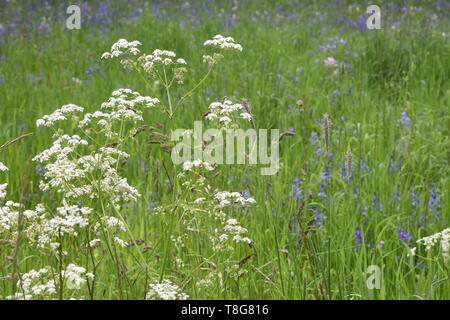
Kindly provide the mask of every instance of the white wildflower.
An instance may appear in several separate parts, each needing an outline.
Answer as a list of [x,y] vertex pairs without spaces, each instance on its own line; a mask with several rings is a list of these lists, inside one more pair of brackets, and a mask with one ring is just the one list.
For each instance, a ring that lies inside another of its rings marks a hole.
[[140,53],[140,50],[136,47],[142,44],[138,41],[133,41],[129,42],[125,39],[120,39],[120,40],[113,44],[111,48],[111,52],[106,52],[102,54],[101,59],[108,59],[121,56],[122,55],[128,53],[132,55],[136,55]]
[[43,126],[47,126],[48,127],[53,125],[56,121],[63,120],[67,120],[66,116],[75,112],[82,112],[85,110],[81,107],[73,104],[63,105],[60,109],[55,110],[52,114],[43,116],[42,119],[38,119],[36,122],[36,126],[38,127]]
[[235,43],[233,38],[231,37],[224,37],[220,34],[215,36],[212,40],[208,40],[204,42],[204,46],[209,46],[216,47],[221,49],[225,49],[242,51],[242,46],[239,44]]
[[444,260],[447,261],[449,260],[449,254],[450,232],[450,228],[447,228],[442,231],[434,234],[430,236],[421,238],[422,239],[417,240],[417,243],[425,245],[425,250],[429,250],[433,247],[438,243],[440,243]]
[[332,57],[328,57],[328,58],[324,60],[324,62],[325,66],[330,67],[337,67],[338,65],[338,61],[334,58]]
[[0,164],[0,171],[7,171],[8,169],[1,161]]
[[176,285],[172,283],[168,280],[163,280],[163,283],[155,283],[149,285],[150,289],[147,294],[146,297],[147,300],[155,299],[170,300],[186,300],[189,296],[186,294],[181,292],[180,288]]

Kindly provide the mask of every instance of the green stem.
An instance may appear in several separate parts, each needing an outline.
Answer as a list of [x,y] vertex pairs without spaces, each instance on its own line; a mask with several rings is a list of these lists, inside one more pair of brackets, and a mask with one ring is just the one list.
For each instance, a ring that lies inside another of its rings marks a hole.
[[197,88],[208,78],[212,71],[215,65],[215,63],[214,62],[211,66],[211,67],[207,73],[199,83],[187,93],[180,99],[176,106],[177,107],[186,99],[191,95],[192,95]]
[[166,72],[164,67],[163,66],[164,80],[164,84],[166,91],[168,99],[169,107],[169,118],[173,118],[173,111],[171,99],[170,92],[170,86],[167,80],[167,77]]

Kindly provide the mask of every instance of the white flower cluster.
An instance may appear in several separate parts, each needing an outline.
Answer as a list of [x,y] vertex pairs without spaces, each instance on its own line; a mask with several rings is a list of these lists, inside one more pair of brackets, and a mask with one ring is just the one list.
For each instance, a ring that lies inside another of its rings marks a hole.
[[223,36],[219,34],[215,36],[214,36],[212,40],[208,40],[204,42],[204,46],[209,46],[216,47],[222,49],[235,50],[242,51],[243,47],[239,44],[235,43],[233,38],[231,37],[223,37]]
[[138,92],[123,88],[113,92],[112,95],[107,102],[102,103],[101,108],[106,112],[98,111],[91,113],[86,113],[83,120],[79,121],[79,126],[82,128],[90,124],[94,118],[96,120],[96,124],[101,128],[100,131],[104,133],[109,139],[117,135],[112,128],[114,122],[125,120],[134,121],[143,121],[142,114],[142,110],[138,109],[141,107],[146,108],[152,108],[160,102],[157,98],[152,98],[147,96],[143,96]]
[[63,273],[63,278],[67,279],[66,280],[66,286],[70,289],[74,289],[78,290],[82,288],[80,287],[85,284],[87,282],[87,278],[93,280],[95,276],[91,273],[87,273],[85,268],[83,267],[76,266],[75,264],[69,264],[66,269]]
[[7,201],[4,206],[0,207],[0,235],[2,235],[2,238],[5,238],[4,234],[8,233],[14,237],[17,225],[18,219],[18,212],[19,204],[12,201]]
[[102,243],[101,239],[95,238],[97,239],[94,239],[89,242],[89,246],[90,248],[94,248],[99,247]]
[[146,296],[146,300],[160,300],[158,299],[167,300],[185,300],[189,298],[189,296],[181,291],[179,287],[168,280],[163,280],[163,283],[154,283],[149,285],[150,288]]
[[[8,184],[6,183],[2,184],[0,184],[0,200],[4,199],[6,196],[6,191]],[[0,171],[7,171],[8,169],[1,161],[0,164]]]
[[88,145],[88,142],[77,135],[70,136],[65,134],[60,137],[54,141],[52,147],[44,151],[37,155],[32,159],[33,161],[46,162],[51,160],[55,155],[56,160],[62,160],[67,159],[68,155],[74,152],[76,148],[80,145]]
[[[117,218],[115,217],[103,217],[101,218],[103,225],[104,225],[111,231],[114,233],[121,231],[126,231],[126,229],[124,223]],[[99,222],[97,222],[94,227],[95,232],[99,232],[101,228]]]
[[[148,74],[153,77],[163,77],[162,75],[158,73],[158,67],[163,66],[165,71],[164,71],[164,79],[166,76],[165,72],[168,68],[173,70],[173,77],[179,84],[183,83],[184,75],[187,71],[185,67],[188,63],[182,58],[176,58],[176,54],[172,51],[156,49],[152,53],[148,55],[144,54],[137,59],[138,65]],[[128,62],[124,64],[127,65],[132,62]]]
[[[93,225],[93,230],[96,234],[100,234],[100,226],[98,222],[94,223],[97,219],[93,213],[93,209],[76,205],[70,205],[63,199],[63,206],[56,208],[55,212],[50,212],[46,210],[43,204],[38,204],[34,210],[24,210],[23,214],[24,218],[24,235],[29,241],[39,249],[59,250],[59,237],[66,235],[74,237],[78,236],[79,232]],[[1,238],[13,240],[17,237],[17,227],[20,205],[9,200],[4,206],[0,207],[0,232]],[[125,226],[118,218],[105,216],[102,219],[103,226],[112,233],[116,233],[120,231],[126,231]],[[94,242],[90,247],[95,247],[99,245]]]
[[44,115],[42,119],[38,119],[36,122],[36,127],[45,126],[49,127],[52,126],[56,121],[63,120],[67,120],[67,115],[71,114],[75,112],[82,112],[85,110],[81,107],[73,104],[63,105],[60,109],[55,110],[52,114],[48,115]]
[[[126,201],[136,200],[139,195],[136,189],[132,187],[127,183],[127,179],[119,176],[114,166],[119,157],[128,158],[128,154],[113,148],[100,148],[98,153],[77,158],[71,156],[78,145],[87,145],[87,141],[83,140],[77,135],[71,136],[63,135],[54,142],[51,148],[42,152],[32,159],[44,163],[49,162],[55,158],[55,162],[47,163],[44,178],[48,181],[40,180],[40,186],[41,190],[45,191],[53,189],[62,194],[67,198],[78,198],[83,195],[87,195],[91,198],[98,198],[101,193],[115,203],[122,199]],[[91,183],[85,183],[86,178],[93,175],[94,171],[98,171],[102,173],[101,181],[95,181]]]
[[113,44],[110,52],[106,52],[102,54],[101,59],[105,59],[116,58],[128,53],[132,55],[137,55],[141,52],[140,51],[136,46],[143,45],[138,41],[137,40],[129,42],[125,39],[120,39],[120,40]]
[[214,102],[210,104],[209,109],[209,113],[206,115],[206,119],[211,120],[215,119],[218,120],[219,124],[225,127],[228,127],[230,123],[239,118],[250,121],[252,120],[252,115],[244,108],[242,104],[233,104],[230,100],[226,100],[222,102]]
[[4,199],[6,196],[7,192],[6,192],[8,184],[6,183],[2,184],[0,184],[0,200]]
[[433,247],[438,243],[440,243],[443,255],[445,261],[449,261],[449,255],[450,233],[450,228],[447,228],[442,231],[427,237],[422,238],[418,240],[417,239],[417,243],[425,245],[425,250],[429,250]]
[[[56,212],[51,213],[45,209],[43,204],[38,204],[34,210],[28,210],[24,211],[25,228],[24,231],[25,236],[27,237],[31,244],[35,244],[39,249],[49,248],[55,251],[59,246],[59,236],[66,234],[73,236],[77,236],[80,229],[82,230],[89,225],[89,219],[92,209],[87,207],[71,206],[64,202],[63,201],[63,206],[56,209]],[[13,215],[18,215],[15,211]]]
[[140,57],[143,69],[149,72],[156,64],[163,64],[164,66],[168,66],[172,64],[187,65],[186,61],[180,57],[175,61],[176,55],[173,51],[155,49],[152,54]]
[[39,270],[40,271],[31,270],[27,273],[23,274],[18,282],[18,287],[24,292],[17,292],[14,296],[10,296],[6,299],[31,300],[35,296],[50,296],[56,293],[56,289],[55,282],[53,279],[48,280],[49,268],[50,267],[46,267]]
[[227,240],[231,237],[233,241],[238,242],[245,242],[249,244],[253,243],[252,242],[251,239],[241,236],[247,233],[247,229],[242,227],[238,222],[236,219],[229,219],[228,218],[227,223],[223,229],[224,233],[223,233],[219,236],[219,240],[222,242]]
[[191,170],[193,167],[200,168],[198,167],[203,168],[208,171],[211,171],[215,169],[207,162],[205,162],[201,160],[195,159],[197,160],[189,161],[185,161],[183,164],[183,170],[186,171],[191,171]]
[[0,171],[7,171],[8,169],[1,161],[0,164]]
[[[5,297],[10,300],[31,300],[34,298],[38,299],[47,298],[56,298],[57,288],[60,284],[53,279],[53,275],[58,271],[53,270],[49,267],[45,267],[38,271],[32,270],[27,273],[23,274],[17,284],[20,291],[14,294],[16,295]],[[94,280],[94,275],[91,273],[87,273],[85,268],[76,266],[75,264],[69,264],[66,269],[62,271],[63,281],[68,290],[77,290],[81,289],[81,286],[86,283],[87,279]],[[55,278],[59,281],[59,277]]]
[[325,66],[330,67],[335,67],[339,66],[339,65],[338,61],[334,58],[333,57],[329,57],[323,61]]
[[238,192],[219,191],[221,192],[219,192],[215,193],[214,198],[219,201],[219,207],[222,208],[230,206],[234,203],[243,206],[247,206],[248,204],[252,204],[256,203],[255,199],[251,197],[246,198],[241,194]]
[[328,58],[323,61],[325,66],[327,67],[334,68],[333,75],[336,76],[337,76],[338,72],[339,72],[339,68],[341,65],[344,66],[342,63],[338,62],[335,58],[331,57],[326,57]]

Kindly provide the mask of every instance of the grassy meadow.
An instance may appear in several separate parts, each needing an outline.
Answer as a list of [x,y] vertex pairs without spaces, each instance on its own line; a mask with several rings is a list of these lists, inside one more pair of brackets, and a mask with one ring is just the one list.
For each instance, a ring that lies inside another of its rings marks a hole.
[[[9,169],[0,172],[0,185],[6,183],[0,202],[0,299],[168,299],[450,299],[448,231],[430,248],[417,241],[449,228],[449,61],[449,1],[352,2],[348,1],[161,1],[80,1],[81,29],[66,29],[66,1],[1,1],[0,6],[0,143],[0,162]],[[212,171],[185,170],[172,162],[168,139],[175,128],[193,129],[194,121],[203,121],[204,126],[215,127],[204,117],[211,103],[225,101],[225,96],[235,104],[251,104],[252,121],[237,120],[241,129],[278,129],[284,134],[279,143],[279,169],[275,175],[260,175],[261,164],[217,164]],[[174,82],[168,91],[162,78],[124,68],[117,59],[100,59],[120,39],[141,41],[140,52],[150,54],[156,49],[173,51],[187,62],[182,85]],[[121,119],[112,126],[118,135],[111,138],[94,128],[90,131],[77,126],[86,113],[95,113],[121,87],[158,99],[163,107],[142,108],[143,121],[127,122]],[[88,141],[63,159],[69,166],[85,155],[103,155],[93,170],[72,179],[64,172],[59,185],[41,186],[50,180],[48,163],[31,160],[53,144],[63,134],[80,136]],[[203,43],[218,34],[233,38],[243,50],[225,50],[219,63],[204,62],[202,56],[213,51]],[[36,121],[71,103],[85,109],[51,127],[36,125]],[[232,218],[238,221],[249,241],[219,238]],[[246,206],[219,207],[217,191],[238,192]],[[115,182],[103,179],[105,166],[127,180],[126,191],[103,191]],[[366,27],[368,5],[377,3],[381,9],[381,30]],[[80,207],[91,208],[84,223],[64,220],[72,209],[77,219],[81,219]],[[69,189],[87,182],[93,187],[80,196],[67,194]],[[129,155],[101,153],[106,144]],[[105,222],[104,217],[115,217],[116,226]],[[31,270],[46,270],[29,279]],[[41,238],[48,233],[55,238],[46,242]],[[129,187],[141,194],[133,199]],[[82,269],[70,272],[71,263]]]

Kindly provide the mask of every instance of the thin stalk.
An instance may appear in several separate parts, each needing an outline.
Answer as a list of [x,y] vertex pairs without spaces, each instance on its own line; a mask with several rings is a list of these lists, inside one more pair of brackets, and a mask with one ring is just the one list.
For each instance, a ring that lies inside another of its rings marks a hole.
[[178,102],[176,106],[177,107],[186,99],[191,95],[192,95],[197,88],[208,78],[215,65],[215,63],[214,62],[211,66],[211,67],[209,70],[199,83],[187,93],[183,96],[182,97]]

